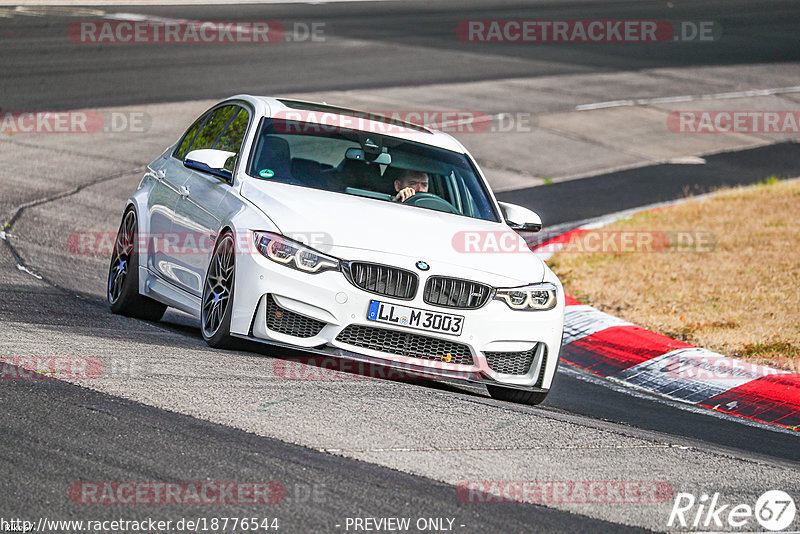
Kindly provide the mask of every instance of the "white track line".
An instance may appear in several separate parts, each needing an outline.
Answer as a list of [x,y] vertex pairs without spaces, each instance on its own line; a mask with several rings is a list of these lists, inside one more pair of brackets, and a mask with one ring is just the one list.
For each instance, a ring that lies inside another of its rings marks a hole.
[[39,280],[43,280],[42,276],[39,275],[22,265],[18,264],[17,266],[18,270],[19,270],[28,274]]
[[796,93],[800,92],[800,86],[792,86],[788,87],[774,88],[729,92],[700,95],[695,96],[689,95],[665,97],[621,100],[610,101],[579,105],[575,107],[575,111],[583,111],[619,107],[671,103],[708,100],[714,100],[733,99]]

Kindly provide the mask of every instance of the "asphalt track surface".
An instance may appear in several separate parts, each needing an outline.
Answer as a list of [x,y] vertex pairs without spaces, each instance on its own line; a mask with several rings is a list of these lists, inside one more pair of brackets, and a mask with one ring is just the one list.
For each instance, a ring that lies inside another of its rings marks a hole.
[[800,143],[786,142],[748,150],[729,152],[707,156],[705,164],[700,166],[671,164],[661,164],[605,174],[599,176],[498,193],[498,199],[527,206],[536,211],[546,225],[559,225],[594,218],[610,213],[668,201],[691,195],[699,195],[724,187],[732,187],[756,183],[769,176],[784,179],[800,175]]
[[[610,72],[649,67],[758,62],[779,64],[799,59],[794,24],[800,8],[791,2],[676,3],[670,11],[661,2],[543,3],[394,3],[314,6],[125,7],[123,11],[203,20],[324,20],[336,37],[323,52],[311,47],[207,47],[150,45],[85,48],[53,37],[75,17],[16,17],[3,22],[0,91],[3,109],[46,109],[165,102],[219,97],[238,92],[270,93],[408,85],[577,72]],[[63,498],[75,480],[277,480],[298,494],[315,485],[325,490],[321,499],[292,498],[267,513],[284,521],[288,532],[334,531],[335,520],[356,516],[456,517],[464,532],[631,531],[631,527],[550,508],[521,504],[478,507],[458,502],[452,485],[367,462],[318,451],[55,380],[22,381],[0,380],[2,415],[0,420],[2,516],[110,519],[118,517],[125,507],[84,507]],[[550,396],[541,408],[514,407],[487,398],[476,389],[445,383],[400,384],[387,381],[386,387],[403,387],[406,402],[413,404],[417,396],[444,392],[456,407],[478,404],[532,418],[539,417],[709,452],[710,456],[743,458],[752,465],[795,470],[800,457],[797,436],[702,413],[605,385],[576,372],[560,372]],[[771,174],[785,177],[798,175],[797,144],[786,143],[764,148],[710,156],[703,172],[694,166],[659,165],[498,195],[539,209],[548,224],[565,223],[725,185],[756,182]],[[481,45],[465,49],[448,28],[465,18],[624,18],[713,19],[741,40],[717,45],[682,45],[674,49],[611,45],[598,50],[559,45],[544,49]],[[5,322],[46,330],[53,339],[40,339],[41,345],[70,346],[70,333],[106,323],[119,333],[96,341],[115,345],[124,339],[196,349],[202,343],[193,322],[174,317],[154,331],[147,323],[109,316],[103,304],[59,279],[57,268],[43,273],[50,284],[36,284],[16,268],[16,250],[5,246],[0,252],[3,268],[1,316]],[[168,518],[217,515],[242,516],[253,510],[239,506],[165,508],[142,506],[135,515]],[[16,213],[13,230],[36,232],[34,209],[10,209],[3,217]],[[33,191],[3,191],[3,205],[13,208],[32,198],[46,198]],[[453,69],[450,55],[469,50],[471,61]],[[70,203],[67,197],[34,207],[57,210]],[[109,203],[130,192],[127,185],[107,196]],[[41,227],[43,245],[58,243]],[[393,53],[394,42],[406,46],[402,58]],[[254,353],[277,359],[280,355],[249,347]],[[163,331],[164,342],[151,339]]]
[[[346,459],[127,401],[53,380],[35,381],[11,381],[2,389],[4,446],[3,462],[17,467],[0,481],[3,498],[3,517],[28,516],[34,510],[49,518],[75,516],[76,503],[62,499],[76,480],[254,481],[263,482],[279,481],[285,491],[284,501],[256,512],[260,517],[277,518],[284,532],[330,532],[347,517],[456,517],[455,530],[474,532],[553,532],[565,529],[572,531],[615,532],[630,531],[614,524],[533,505],[499,504],[483,508],[457,501],[455,492],[447,485],[356,460]],[[184,506],[179,512],[164,514],[162,505],[137,506],[135,518],[253,517],[253,504]],[[93,507],[91,518],[99,521],[120,519],[118,507]]]
[[[274,95],[288,92],[397,86],[575,73],[630,71],[649,68],[748,64],[789,62],[798,60],[796,24],[799,6],[791,0],[734,0],[701,2],[627,1],[543,1],[523,2],[469,0],[461,1],[360,2],[354,3],[218,6],[120,6],[100,8],[107,13],[141,13],[168,18],[220,21],[275,20],[283,24],[323,22],[327,38],[323,49],[311,42],[260,45],[228,44],[201,46],[194,44],[80,44],[63,41],[70,22],[99,19],[91,15],[75,16],[14,17],[3,21],[0,91],[2,109],[50,109],[92,107],[224,97],[239,93]],[[459,41],[454,30],[460,21],[469,19],[610,20],[620,19],[714,21],[722,26],[725,39],[711,43],[681,43],[666,47],[661,43],[611,43],[600,46],[581,44],[550,44],[546,46],[523,46],[513,43],[472,43]]]

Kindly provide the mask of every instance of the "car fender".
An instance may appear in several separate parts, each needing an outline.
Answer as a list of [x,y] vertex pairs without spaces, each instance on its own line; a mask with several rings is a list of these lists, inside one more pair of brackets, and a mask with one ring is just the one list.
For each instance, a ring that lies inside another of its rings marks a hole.
[[[545,268],[543,281],[554,284],[557,288],[557,301],[556,308],[560,309],[561,321],[560,333],[563,340],[563,328],[566,303],[566,296],[561,282],[555,274],[544,261],[543,263]],[[544,389],[550,389],[559,365],[560,359],[561,344],[558,343],[555,350],[548,355],[545,373],[545,379],[541,386]]]
[[218,209],[221,222],[217,235],[217,241],[224,232],[229,231],[233,233],[236,246],[236,255],[234,285],[232,300],[232,312],[230,330],[233,334],[248,335],[253,315],[261,295],[255,294],[246,284],[240,283],[243,262],[239,260],[250,254],[258,254],[252,241],[252,231],[256,230],[263,231],[280,232],[278,228],[269,217],[249,201],[238,194],[235,190],[231,189],[223,199]]
[[[147,203],[148,197],[155,179],[152,168],[148,167],[147,171],[144,175],[139,184],[137,191],[129,198],[123,211],[123,215],[130,207],[135,211],[137,222],[137,236],[149,235],[150,230]],[[137,248],[139,269],[138,277],[139,289],[139,293],[145,295],[145,285],[149,276],[147,273],[147,246]],[[136,239],[141,245],[141,238]]]

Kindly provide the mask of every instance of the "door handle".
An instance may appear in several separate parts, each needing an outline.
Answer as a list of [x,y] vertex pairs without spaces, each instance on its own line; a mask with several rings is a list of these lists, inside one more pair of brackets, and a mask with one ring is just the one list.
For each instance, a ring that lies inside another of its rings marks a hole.
[[182,198],[186,198],[190,196],[190,191],[188,187],[182,185],[179,189],[179,193]]

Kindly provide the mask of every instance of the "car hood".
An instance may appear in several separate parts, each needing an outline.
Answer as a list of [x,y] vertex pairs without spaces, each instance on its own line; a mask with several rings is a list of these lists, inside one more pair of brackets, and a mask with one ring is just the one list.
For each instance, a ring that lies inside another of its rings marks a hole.
[[358,251],[371,251],[388,260],[392,254],[412,261],[385,261],[400,266],[412,266],[421,260],[436,268],[431,274],[442,272],[446,265],[455,267],[449,272],[469,276],[468,271],[479,271],[493,276],[481,276],[481,281],[519,285],[542,282],[545,268],[542,260],[529,251],[523,239],[504,224],[465,217],[383,201],[274,182],[252,180],[243,184],[241,194],[263,211],[285,236],[304,242],[318,250],[346,259],[374,259],[376,254],[362,254]]

